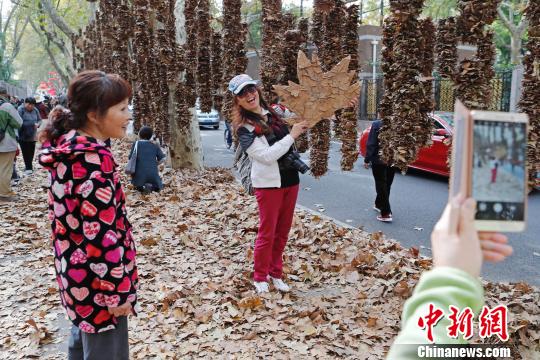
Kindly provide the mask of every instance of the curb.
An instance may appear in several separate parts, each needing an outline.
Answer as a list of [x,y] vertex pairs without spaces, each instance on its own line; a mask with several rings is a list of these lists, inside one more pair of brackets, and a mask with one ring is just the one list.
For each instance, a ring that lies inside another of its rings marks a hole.
[[355,227],[336,219],[317,211],[304,206],[299,204],[296,204],[296,208],[300,210],[306,211],[312,215],[315,215],[325,220],[330,221],[342,227],[344,227],[353,230],[362,230],[361,228]]

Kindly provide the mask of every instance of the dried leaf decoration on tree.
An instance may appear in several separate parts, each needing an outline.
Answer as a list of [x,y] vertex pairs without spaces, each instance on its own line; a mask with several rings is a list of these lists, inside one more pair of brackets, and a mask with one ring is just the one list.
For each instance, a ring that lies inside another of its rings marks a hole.
[[336,110],[347,107],[352,99],[359,96],[360,90],[360,86],[358,82],[351,84],[356,72],[348,70],[350,59],[350,55],[342,60],[328,72],[324,73],[318,58],[315,54],[311,62],[302,51],[298,51],[297,70],[299,85],[289,80],[288,85],[274,85],[274,92],[279,95],[283,103],[298,116],[287,120],[291,124],[302,121],[307,120],[310,128],[314,126],[323,119],[331,117]]

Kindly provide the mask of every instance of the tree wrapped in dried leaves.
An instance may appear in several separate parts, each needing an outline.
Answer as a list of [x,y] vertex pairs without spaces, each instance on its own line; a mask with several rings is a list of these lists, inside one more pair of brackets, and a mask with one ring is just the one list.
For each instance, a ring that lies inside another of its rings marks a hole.
[[185,86],[184,96],[186,96],[187,102],[191,107],[195,106],[195,102],[197,97],[197,88],[196,84],[197,74],[197,26],[198,28],[197,19],[197,0],[185,0],[184,17],[185,15],[185,26],[187,38],[184,46],[186,55],[185,60],[186,63]]
[[427,113],[432,112],[434,108],[433,93],[433,86],[432,77],[435,64],[435,55],[434,51],[435,45],[435,38],[431,35],[436,33],[436,29],[431,18],[427,18],[420,20],[420,30],[424,36],[420,40],[420,72],[422,77],[423,95],[422,101],[420,107],[420,111],[423,115],[428,116]]
[[[223,54],[224,80],[223,89],[225,89],[229,81],[237,74],[244,73],[247,65],[247,59],[245,56],[245,43],[247,32],[247,25],[241,21],[241,0],[224,0],[223,5]],[[223,112],[227,120],[230,121],[232,104],[232,96],[229,91],[225,91],[224,95]]]
[[[328,160],[330,141],[330,120],[323,120],[309,130],[310,154],[310,165],[312,174],[317,178],[323,176],[328,171]],[[324,54],[324,32],[328,8],[320,1],[314,2],[314,10],[312,19],[311,40],[316,49],[316,53],[320,55]]]
[[282,81],[279,82],[282,84],[287,84],[288,81],[298,82],[296,64],[296,59],[298,51],[301,50],[301,45],[306,41],[299,30],[287,30],[284,35],[284,39],[285,45],[283,49],[284,67]]
[[[327,16],[324,28],[323,35],[322,51],[320,55],[323,64],[323,68],[329,69],[341,59],[343,55],[344,27],[346,25],[343,20],[346,19],[346,15],[342,0],[335,0],[334,4]],[[341,128],[340,123],[343,109],[339,109],[333,116],[333,128],[335,136],[340,137]],[[332,135],[330,130],[328,139],[329,141]]]
[[394,88],[397,84],[394,80],[397,68],[393,66],[394,60],[394,48],[397,30],[397,19],[394,17],[387,17],[384,21],[382,44],[381,55],[382,53],[381,69],[384,74],[384,88],[385,90],[379,107],[380,115],[384,122],[392,113],[392,95],[394,92]]
[[435,49],[437,70],[440,76],[445,79],[453,79],[458,60],[457,48],[458,42],[456,26],[456,20],[453,16],[449,18],[439,20],[436,33],[436,38]]
[[528,114],[529,118],[528,160],[529,168],[529,184],[530,188],[540,185],[536,180],[536,176],[540,171],[540,2],[530,1],[525,11],[525,15],[529,22],[529,39],[527,45],[527,50],[524,59],[525,72],[523,82],[523,91],[519,106],[522,111]]
[[458,35],[463,43],[471,44],[477,46],[477,50],[474,57],[465,59],[459,64],[455,78],[457,97],[468,107],[474,109],[487,109],[491,98],[491,88],[490,84],[495,74],[493,70],[493,65],[495,53],[493,42],[493,35],[492,31],[488,30],[487,26],[493,23],[497,16],[497,10],[500,0],[462,0],[458,2],[460,14],[456,22],[458,31]]
[[197,47],[197,72],[196,76],[197,80],[197,93],[199,97],[201,111],[208,114],[212,108],[211,68],[211,53],[210,49],[211,45],[212,31],[210,27],[210,5],[209,0],[199,0],[197,8],[197,38],[198,42]]
[[[379,136],[383,162],[397,167],[404,172],[410,163],[415,161],[421,148],[430,144],[433,125],[427,115],[427,87],[421,81],[422,71],[427,67],[423,58],[425,52],[422,47],[424,36],[433,36],[433,33],[423,34],[418,18],[422,10],[423,0],[396,0],[390,2],[391,17],[386,23],[384,34],[385,49],[383,53],[383,69],[387,83],[392,80],[393,85],[385,89],[385,102],[383,112],[383,125]],[[386,38],[393,33],[393,39]]]
[[[302,38],[302,42],[300,45],[299,49],[305,53],[307,53],[309,34],[309,18],[302,18],[298,21],[297,30],[300,35],[298,35]],[[295,143],[297,148],[299,152],[303,153],[307,151],[309,147],[309,131],[307,131],[297,138]],[[295,65],[297,61],[293,61],[292,64]],[[296,78],[296,71],[295,76]]]
[[[150,55],[149,50],[151,45],[150,36],[150,27],[148,15],[148,0],[134,0],[133,5],[133,9],[135,21],[133,43],[133,55],[135,74],[136,79],[149,79],[147,71],[147,62]],[[149,92],[150,83],[146,81],[136,81],[134,84],[134,94],[133,98],[134,108],[134,128],[138,129],[151,118],[150,108],[150,104],[145,97]]]
[[282,72],[281,65],[283,62],[283,35],[281,32],[283,25],[281,9],[282,4],[280,0],[262,0],[262,51],[260,71],[264,96],[268,101],[273,102],[272,100],[275,96],[272,91],[272,86],[279,83]]
[[220,32],[214,30],[212,33],[211,52],[211,62],[212,84],[212,100],[214,109],[220,113],[221,113],[223,104],[223,92],[222,90],[224,81],[223,77],[222,54],[222,37]]
[[[357,139],[358,135],[357,126],[357,115],[354,108],[348,107],[341,112],[339,125],[340,131],[339,133],[342,144],[341,149],[342,156],[341,161],[341,169],[344,171],[349,171],[353,169],[355,163],[358,158]],[[355,75],[358,70],[358,28],[359,18],[357,5],[353,5],[346,9],[347,14],[343,42],[343,54],[351,56],[351,60],[349,66],[349,70],[355,71]],[[339,112],[335,112],[337,117]]]
[[[171,162],[174,168],[186,167],[199,169],[202,165],[202,155],[199,143],[198,126],[189,109],[194,106],[196,97],[194,77],[197,65],[195,8],[196,0],[187,1],[184,8],[187,22],[186,31],[190,41],[184,48],[177,41],[177,20],[175,16],[176,0],[125,0],[117,1],[107,0],[101,2],[95,20],[81,33],[75,36],[77,49],[82,53],[78,62],[85,68],[98,68],[119,73],[132,82],[134,91],[133,97],[135,129],[139,129],[143,125],[153,126],[156,135],[165,143],[170,145]],[[207,63],[207,88],[211,92],[210,71],[210,38],[206,40],[207,55],[200,55]],[[188,66],[185,66],[186,52],[190,54]],[[178,22],[179,26],[184,26],[183,22]],[[131,51],[127,52],[129,43]]]

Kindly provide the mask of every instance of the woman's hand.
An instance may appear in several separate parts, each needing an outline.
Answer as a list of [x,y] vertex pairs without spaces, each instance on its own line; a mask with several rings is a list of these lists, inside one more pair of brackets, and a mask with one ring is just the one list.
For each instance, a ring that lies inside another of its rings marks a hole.
[[478,277],[481,271],[482,261],[499,262],[512,254],[513,250],[508,244],[508,239],[505,235],[498,233],[480,233],[475,229],[474,222],[476,204],[473,198],[465,199],[459,196],[450,201],[440,219],[436,225],[431,235],[434,267],[453,267],[465,271],[474,277]]
[[290,135],[295,139],[296,139],[306,131],[309,127],[307,121],[305,121],[298,123],[294,124],[290,132]]
[[133,312],[132,308],[132,304],[129,302],[124,303],[124,304],[117,307],[108,307],[108,312],[111,314],[116,317],[123,316],[128,316],[132,314]]

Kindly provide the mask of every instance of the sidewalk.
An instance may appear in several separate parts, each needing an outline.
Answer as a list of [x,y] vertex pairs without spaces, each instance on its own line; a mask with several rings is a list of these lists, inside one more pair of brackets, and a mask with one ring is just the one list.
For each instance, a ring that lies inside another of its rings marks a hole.
[[[135,359],[185,359],[189,358],[248,359],[260,358],[285,359],[297,358],[304,359],[383,359],[399,329],[403,302],[410,294],[422,271],[431,267],[431,260],[417,256],[417,250],[403,249],[397,242],[387,239],[381,233],[369,234],[357,229],[345,228],[317,215],[298,209],[286,253],[286,277],[293,291],[285,296],[274,291],[263,297],[256,297],[251,284],[252,250],[258,223],[255,198],[241,194],[231,174],[225,169],[209,169],[203,172],[167,170],[164,177],[166,186],[162,193],[143,196],[127,187],[128,210],[137,243],[141,288],[139,294],[142,311],[138,317],[130,320],[131,357]],[[18,190],[22,198],[18,204],[0,205],[0,236],[3,245],[0,249],[0,325],[4,330],[0,336],[0,358],[26,358],[65,359],[67,323],[60,306],[54,274],[52,251],[47,243],[50,229],[46,214],[45,172],[38,170],[34,176],[23,180]],[[533,349],[540,336],[540,291],[527,285],[508,285],[490,284],[487,291],[489,304],[508,303],[511,314],[510,334],[515,354]],[[127,145],[115,146],[119,164],[126,164]]]

